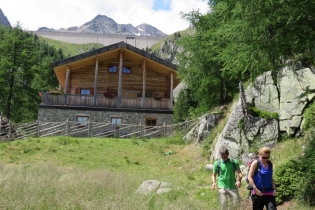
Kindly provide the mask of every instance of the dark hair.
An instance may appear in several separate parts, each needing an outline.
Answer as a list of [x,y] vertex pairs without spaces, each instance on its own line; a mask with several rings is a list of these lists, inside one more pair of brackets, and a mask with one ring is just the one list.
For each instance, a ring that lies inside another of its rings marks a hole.
[[223,154],[229,155],[229,152],[227,148],[226,147],[222,147],[219,151],[220,156],[221,155],[225,155]]

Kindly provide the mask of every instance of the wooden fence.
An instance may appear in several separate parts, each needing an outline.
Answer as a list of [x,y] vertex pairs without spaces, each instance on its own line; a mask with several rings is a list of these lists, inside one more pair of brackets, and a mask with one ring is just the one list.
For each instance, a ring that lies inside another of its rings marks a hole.
[[37,122],[14,124],[10,122],[4,123],[0,126],[0,140],[4,141],[6,140],[25,139],[31,137],[61,136],[91,137],[103,137],[126,138],[132,137],[139,138],[152,138],[170,136],[176,133],[185,136],[192,128],[198,124],[200,119],[196,119],[175,124],[167,125],[165,123],[161,126],[149,126],[143,125],[141,121],[138,125],[130,124],[115,124],[95,122],[80,123],[76,121],[71,121],[67,120],[62,122]]

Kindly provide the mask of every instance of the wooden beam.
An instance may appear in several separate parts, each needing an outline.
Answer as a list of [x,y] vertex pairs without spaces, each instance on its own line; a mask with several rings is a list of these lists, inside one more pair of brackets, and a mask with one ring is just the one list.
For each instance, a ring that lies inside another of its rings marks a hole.
[[142,102],[141,107],[144,108],[145,108],[145,98],[146,90],[145,92],[146,88],[146,60],[143,60],[142,66],[143,70],[143,80],[142,95]]
[[96,57],[95,66],[95,72],[94,87],[94,106],[96,106],[97,96],[97,91],[98,75],[99,59],[99,57]]
[[119,69],[119,75],[118,90],[118,94],[117,107],[121,107],[121,100],[122,102],[121,98],[122,94],[121,95],[122,91],[122,79],[123,63],[123,52],[124,52],[121,48],[120,53]]
[[65,95],[65,99],[67,105],[68,103],[68,88],[69,82],[70,68],[68,65],[66,68],[67,69],[66,72],[66,79],[64,91]]
[[170,109],[174,108],[173,107],[173,74],[171,74],[171,78],[170,91]]

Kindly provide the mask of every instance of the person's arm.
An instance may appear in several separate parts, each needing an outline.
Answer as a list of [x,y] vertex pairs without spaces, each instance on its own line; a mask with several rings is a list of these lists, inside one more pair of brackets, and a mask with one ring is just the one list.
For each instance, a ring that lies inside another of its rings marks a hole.
[[258,166],[258,160],[254,160],[251,165],[250,168],[248,175],[248,180],[250,184],[253,188],[255,191],[257,195],[262,196],[262,194],[256,186],[253,179],[255,171]]
[[218,162],[216,161],[213,166],[213,173],[211,178],[212,184],[212,189],[213,191],[216,187],[216,176],[218,172],[217,169]]
[[[273,193],[275,197],[277,193],[275,183],[272,175],[272,188],[274,192]],[[273,172],[273,164],[271,164],[272,170]]]
[[217,173],[213,172],[212,177],[212,189],[213,191],[216,187],[216,174]]
[[238,176],[235,184],[238,188],[241,186],[242,176],[243,176],[241,170],[239,169],[237,170],[236,171]]

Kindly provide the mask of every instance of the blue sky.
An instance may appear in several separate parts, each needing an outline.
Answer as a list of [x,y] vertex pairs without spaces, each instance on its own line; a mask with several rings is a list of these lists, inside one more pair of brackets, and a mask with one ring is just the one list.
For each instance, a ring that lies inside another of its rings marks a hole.
[[66,28],[74,26],[80,26],[91,20],[98,15],[105,15],[111,18],[116,22],[120,24],[131,24],[137,26],[143,23],[149,24],[168,34],[187,29],[190,24],[181,18],[180,12],[188,13],[193,10],[198,10],[202,13],[206,13],[208,10],[207,0],[131,0],[62,0],[1,0],[0,7],[5,15],[13,26],[20,20],[24,29],[35,31],[40,27],[44,27],[53,28],[57,30],[61,28]]
[[171,10],[171,0],[154,0],[154,3],[153,8],[155,11],[162,10],[167,10],[165,11]]

